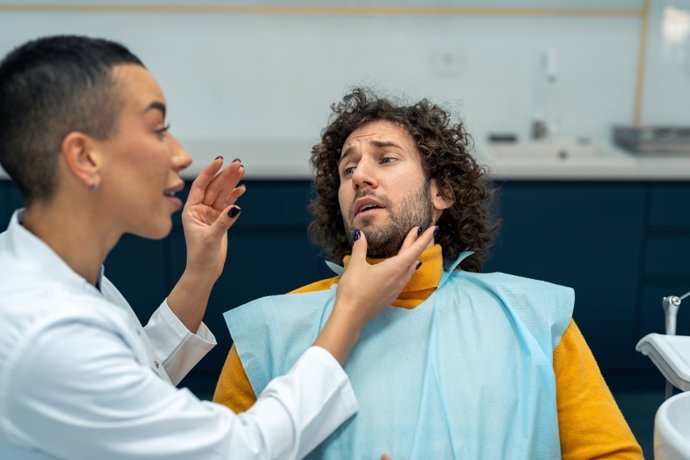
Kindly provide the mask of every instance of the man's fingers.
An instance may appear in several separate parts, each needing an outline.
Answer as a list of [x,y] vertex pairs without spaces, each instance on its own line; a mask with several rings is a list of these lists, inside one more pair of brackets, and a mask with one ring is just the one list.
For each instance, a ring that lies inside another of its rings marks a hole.
[[223,159],[220,155],[202,170],[202,171],[193,182],[188,197],[188,202],[196,204],[201,202],[204,198],[205,192],[207,187],[221,167],[223,163]]

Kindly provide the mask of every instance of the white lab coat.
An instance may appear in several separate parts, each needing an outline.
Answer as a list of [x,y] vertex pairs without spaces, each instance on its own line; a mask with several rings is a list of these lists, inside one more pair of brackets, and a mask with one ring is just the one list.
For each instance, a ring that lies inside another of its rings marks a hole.
[[143,329],[128,304],[106,277],[100,277],[100,291],[69,268],[55,252],[20,225],[21,210],[12,218],[8,230],[0,235],[0,459],[27,460],[57,458],[95,460],[122,459],[187,459],[302,458],[356,411],[357,404],[349,382],[338,362],[325,350],[311,346],[287,375],[272,382],[249,411],[237,415],[225,407],[199,400],[187,389],[177,390],[167,378],[177,383],[216,342],[204,325],[196,335],[189,332],[164,302]]

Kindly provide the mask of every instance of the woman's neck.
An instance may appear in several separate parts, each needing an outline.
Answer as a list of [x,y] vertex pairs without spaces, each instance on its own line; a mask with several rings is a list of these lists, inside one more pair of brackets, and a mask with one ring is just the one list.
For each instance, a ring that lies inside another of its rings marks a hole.
[[97,284],[101,266],[107,255],[119,238],[102,231],[95,215],[88,211],[89,205],[81,202],[81,206],[70,203],[63,203],[57,198],[48,203],[40,202],[32,203],[26,210],[21,223],[28,230],[50,247],[63,261],[88,282],[94,285]]

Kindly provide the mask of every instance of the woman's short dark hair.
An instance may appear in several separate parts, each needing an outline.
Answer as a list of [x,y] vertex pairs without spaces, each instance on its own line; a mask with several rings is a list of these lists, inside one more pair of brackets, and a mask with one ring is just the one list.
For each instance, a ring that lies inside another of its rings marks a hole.
[[99,139],[106,139],[117,131],[117,118],[124,102],[117,88],[117,83],[112,74],[112,67],[122,64],[131,64],[143,66],[142,62],[125,47],[112,41],[80,36],[51,36],[30,41],[13,50],[0,63],[0,163],[19,188],[27,205],[37,199],[51,199],[57,183],[56,164],[63,139],[69,132],[80,131]]
[[472,140],[460,121],[454,122],[448,112],[425,99],[413,105],[396,105],[388,99],[377,96],[367,89],[356,88],[339,102],[330,106],[333,112],[330,124],[322,132],[321,142],[312,148],[311,163],[315,171],[314,185],[316,196],[310,203],[309,209],[314,218],[309,227],[310,238],[324,249],[327,254],[335,260],[339,260],[351,251],[351,244],[345,229],[338,198],[339,183],[338,162],[344,142],[353,131],[373,121],[386,120],[404,127],[412,137],[420,154],[424,172],[427,179],[435,179],[441,193],[454,200],[453,205],[445,211],[437,223],[441,229],[436,241],[442,245],[444,259],[450,261],[455,260],[463,250],[473,251],[473,255],[465,259],[460,266],[465,271],[479,271],[497,227],[497,222],[493,219],[492,210],[494,192],[489,183],[485,168],[481,167],[469,153],[472,148]]

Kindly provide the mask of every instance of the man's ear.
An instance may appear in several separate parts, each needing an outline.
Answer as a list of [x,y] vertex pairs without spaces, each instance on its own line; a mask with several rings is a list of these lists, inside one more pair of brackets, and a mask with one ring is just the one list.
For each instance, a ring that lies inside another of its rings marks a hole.
[[452,190],[442,189],[438,186],[436,179],[430,179],[430,189],[432,205],[434,210],[435,215],[438,211],[438,218],[442,213],[442,211],[449,208],[453,205],[455,201],[454,196]]
[[87,188],[91,189],[98,188],[101,178],[101,160],[97,145],[91,137],[81,132],[75,131],[68,134],[63,140],[61,146],[61,155],[68,170],[76,180],[82,183]]

